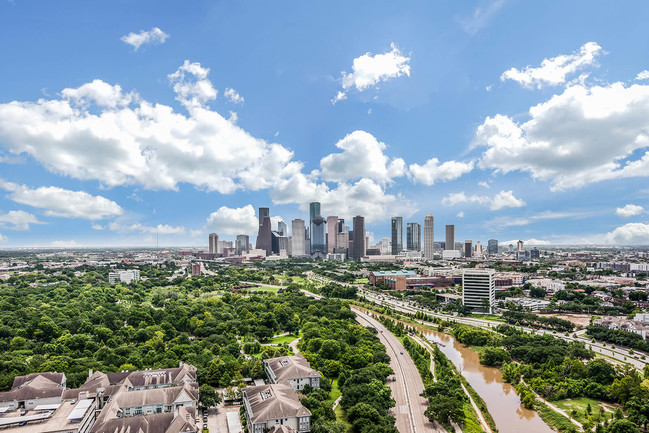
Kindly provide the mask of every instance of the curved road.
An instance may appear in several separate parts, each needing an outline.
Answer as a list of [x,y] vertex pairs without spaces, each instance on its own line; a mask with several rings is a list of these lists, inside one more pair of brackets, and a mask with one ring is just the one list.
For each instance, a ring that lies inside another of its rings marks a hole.
[[390,366],[395,372],[396,381],[388,381],[388,385],[391,389],[393,397],[396,403],[393,413],[396,419],[396,427],[400,433],[414,433],[437,432],[433,425],[424,414],[428,404],[427,400],[419,395],[424,391],[424,384],[412,359],[399,340],[377,320],[356,309],[352,308],[358,322],[362,324],[366,324],[377,329],[379,339],[386,348],[387,353],[390,357]]

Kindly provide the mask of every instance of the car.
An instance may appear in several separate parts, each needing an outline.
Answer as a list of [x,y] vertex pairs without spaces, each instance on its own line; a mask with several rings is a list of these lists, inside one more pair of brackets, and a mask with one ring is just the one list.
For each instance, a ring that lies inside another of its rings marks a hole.
[[208,427],[207,423],[204,423],[203,425],[203,429],[207,429]]
[[73,400],[71,400],[70,404],[73,405],[77,402],[76,401],[74,398]]
[[25,421],[21,421],[23,422],[18,423],[18,426],[24,426],[28,423]]
[[20,416],[23,416],[27,414],[27,410],[23,410],[20,412]]
[[400,354],[403,355],[403,352],[401,350]]

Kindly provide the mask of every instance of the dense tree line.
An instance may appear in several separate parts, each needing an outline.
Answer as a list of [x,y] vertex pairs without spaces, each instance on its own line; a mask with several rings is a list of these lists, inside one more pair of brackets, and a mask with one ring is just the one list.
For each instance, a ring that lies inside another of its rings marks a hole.
[[523,326],[538,327],[564,332],[572,331],[574,328],[574,324],[569,321],[555,317],[538,315],[534,314],[514,311],[507,311],[502,314],[502,317],[506,319],[508,323],[516,323]]
[[621,330],[607,329],[600,325],[589,325],[587,328],[587,334],[597,340],[601,340],[619,345],[628,347],[645,352],[649,352],[649,343],[639,335],[631,332]]
[[[395,403],[391,396],[390,390],[385,384],[387,376],[394,373],[388,364],[390,359],[373,329],[366,328],[350,320],[354,316],[349,309],[345,309],[346,320],[323,317],[313,317],[306,321],[301,328],[303,336],[298,346],[301,352],[311,364],[325,375],[324,383],[335,379],[342,393],[340,405],[344,409],[354,432],[361,433],[396,433],[394,418],[387,412]],[[333,421],[325,410],[315,418],[313,431],[324,431],[324,425],[331,426]],[[310,406],[318,408],[314,401],[306,401]]]
[[[238,340],[253,344],[283,332],[296,332],[304,322],[322,317],[334,320],[352,320],[351,311],[339,301],[330,299],[316,300],[294,293],[245,297],[222,288],[236,283],[240,275],[249,271],[231,271],[211,277],[182,279],[176,284],[164,275],[156,286],[155,277],[140,283],[112,286],[103,281],[99,272],[91,271],[82,277],[73,277],[67,281],[45,286],[24,284],[31,276],[20,276],[0,287],[0,390],[8,390],[15,376],[38,371],[57,371],[66,373],[69,385],[75,387],[84,382],[90,369],[111,372],[129,369],[173,367],[182,361],[198,366],[199,381],[217,386],[225,386],[243,377],[260,377],[263,373],[260,357],[281,354],[283,348],[269,348],[255,356],[244,356]],[[213,291],[222,290],[217,297]]]

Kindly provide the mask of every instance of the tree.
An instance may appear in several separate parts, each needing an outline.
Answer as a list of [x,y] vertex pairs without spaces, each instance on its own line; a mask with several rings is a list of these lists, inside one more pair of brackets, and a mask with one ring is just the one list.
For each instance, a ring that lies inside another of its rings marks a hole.
[[206,384],[202,384],[199,389],[199,401],[201,405],[208,408],[217,405],[221,400],[220,396],[212,386]]
[[640,433],[636,424],[626,419],[617,419],[610,423],[607,429],[607,433]]

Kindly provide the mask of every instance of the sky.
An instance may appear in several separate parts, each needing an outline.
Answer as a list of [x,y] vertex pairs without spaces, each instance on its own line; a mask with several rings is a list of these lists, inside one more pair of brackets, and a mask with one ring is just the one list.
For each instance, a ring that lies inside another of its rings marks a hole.
[[336,215],[350,222],[354,215],[365,215],[367,232],[375,243],[389,234],[392,215],[422,224],[427,212],[435,217],[435,239],[443,240],[445,224],[456,224],[456,241],[523,240],[536,245],[585,244],[649,245],[649,34],[646,30],[649,2],[629,1],[624,7],[605,1],[542,2],[521,0],[376,2],[160,1],[0,1],[0,248],[25,247],[124,246],[205,246],[210,231],[229,241],[242,232],[257,237],[257,207],[270,207],[274,220],[308,219],[308,202],[321,201],[323,216]]

